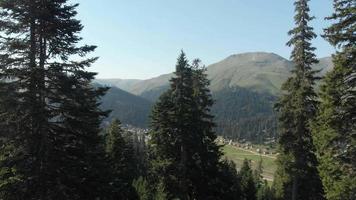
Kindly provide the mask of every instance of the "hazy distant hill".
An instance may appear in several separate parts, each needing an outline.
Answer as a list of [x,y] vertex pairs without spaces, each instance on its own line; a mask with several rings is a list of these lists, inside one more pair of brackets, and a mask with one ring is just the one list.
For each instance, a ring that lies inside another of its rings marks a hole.
[[[290,71],[293,66],[292,62],[274,53],[254,52],[256,53],[248,53],[232,55],[221,61],[207,67],[208,76],[211,81],[211,88],[213,92],[218,91],[224,88],[229,88],[238,87],[247,88],[258,92],[274,94],[275,95],[279,93],[281,84],[290,76]],[[151,100],[156,100],[151,97],[157,97],[164,89],[168,87],[169,79],[174,75],[170,74],[166,74],[147,80],[137,80],[133,81],[128,79],[126,84],[124,80],[118,79],[119,84],[112,84],[131,93],[141,96],[147,97]],[[316,69],[322,69],[322,73],[324,73],[332,67],[331,57],[321,59],[319,64],[314,67]],[[110,81],[114,82],[115,78]]]
[[102,103],[101,107],[105,110],[112,110],[111,114],[105,121],[110,121],[114,118],[120,119],[122,123],[126,124],[130,124],[139,127],[146,127],[148,122],[148,117],[150,113],[153,103],[141,97],[132,94],[122,90],[116,87],[112,87],[102,99]]
[[[232,55],[221,61],[207,67],[207,72],[208,76],[211,81],[211,89],[216,102],[212,110],[216,118],[219,133],[226,136],[242,138],[253,140],[259,140],[261,135],[268,137],[274,136],[276,127],[275,115],[273,109],[273,105],[280,91],[281,84],[290,76],[290,71],[293,66],[292,62],[278,55],[272,53],[257,52],[253,53],[248,53]],[[169,87],[169,80],[174,74],[166,74],[158,77],[146,80],[124,80],[120,79],[102,80],[98,80],[98,82],[115,86],[141,97],[151,102],[155,102],[160,95]],[[332,62],[330,57],[320,59],[320,63],[314,66],[314,69],[321,70],[321,75],[332,68]],[[120,114],[115,110],[118,116]],[[119,98],[120,94],[115,97]]]
[[99,84],[111,87],[116,87],[126,91],[130,90],[133,86],[134,85],[140,82],[141,82],[141,80],[135,79],[96,79],[95,82]]

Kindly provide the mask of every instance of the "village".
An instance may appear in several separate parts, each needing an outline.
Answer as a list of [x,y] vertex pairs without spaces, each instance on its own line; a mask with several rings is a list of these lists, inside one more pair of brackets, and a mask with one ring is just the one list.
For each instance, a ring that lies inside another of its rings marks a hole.
[[229,145],[239,149],[244,149],[242,150],[248,151],[255,154],[264,155],[274,157],[278,154],[276,154],[275,145],[275,139],[270,138],[266,140],[267,141],[262,144],[254,144],[251,142],[244,140],[237,140],[227,139],[220,136],[218,136],[217,139],[217,143],[221,145]]

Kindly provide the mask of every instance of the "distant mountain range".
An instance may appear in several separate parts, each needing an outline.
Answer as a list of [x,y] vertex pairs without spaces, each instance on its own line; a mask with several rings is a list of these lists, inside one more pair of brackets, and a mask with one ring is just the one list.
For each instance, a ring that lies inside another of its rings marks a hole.
[[[215,115],[219,133],[228,137],[241,138],[252,140],[260,140],[262,138],[275,136],[276,124],[275,115],[273,111],[273,105],[281,91],[280,90],[281,84],[292,74],[290,73],[294,63],[274,53],[254,52],[256,53],[248,53],[232,55],[217,63],[207,66],[207,71],[208,77],[211,81],[211,90],[216,103],[212,110]],[[141,118],[148,116],[149,109],[162,93],[169,87],[169,81],[173,74],[168,74],[145,80],[105,79],[99,79],[95,81],[100,84],[113,87],[104,99],[104,107],[114,110],[112,116],[118,117],[125,123],[130,123],[134,125],[143,126],[147,125],[146,121]],[[333,67],[331,57],[320,58],[320,63],[314,66],[313,68],[320,71],[321,76]],[[127,107],[131,107],[129,116],[125,114],[126,110],[121,107],[124,101]],[[110,101],[121,102],[119,107]],[[132,118],[139,119],[139,122]],[[128,95],[130,98],[123,97]],[[136,113],[141,116],[135,116]],[[122,90],[126,90],[125,94]],[[148,107],[144,109],[144,105]]]

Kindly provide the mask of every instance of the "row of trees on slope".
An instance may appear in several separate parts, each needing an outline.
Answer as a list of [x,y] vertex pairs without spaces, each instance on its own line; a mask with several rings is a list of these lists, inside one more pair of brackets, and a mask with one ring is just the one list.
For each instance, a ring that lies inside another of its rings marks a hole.
[[226,88],[213,93],[213,97],[216,101],[212,108],[212,113],[214,114],[216,123],[217,123],[216,132],[225,138],[251,141],[261,144],[265,141],[268,141],[277,137],[277,120],[273,105],[276,101],[277,97],[266,93],[262,94],[243,88],[236,87],[232,88]]
[[334,24],[325,30],[325,38],[338,49],[333,58],[335,67],[323,80],[319,97],[315,91],[315,81],[320,78],[316,76],[317,72],[312,70],[311,65],[318,62],[314,53],[315,49],[310,42],[317,36],[308,23],[314,18],[309,15],[308,0],[297,0],[295,4],[296,10],[295,21],[296,27],[289,32],[292,38],[287,44],[293,47],[291,58],[296,64],[291,76],[282,86],[284,93],[276,105],[279,115],[279,121],[280,125],[278,167],[275,177],[274,186],[276,198],[281,199],[303,200],[310,199],[325,199],[336,200],[356,198],[355,159],[356,145],[355,113],[356,109],[355,83],[356,69],[355,61],[356,2],[352,0],[334,0],[335,13],[329,18]]

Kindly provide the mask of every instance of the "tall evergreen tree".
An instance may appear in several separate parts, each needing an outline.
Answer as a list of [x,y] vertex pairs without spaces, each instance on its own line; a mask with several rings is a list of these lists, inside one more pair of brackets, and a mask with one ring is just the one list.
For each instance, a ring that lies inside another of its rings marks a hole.
[[[78,35],[83,28],[79,21],[75,19],[77,4],[70,4],[65,0],[1,0],[0,5],[0,29],[1,33],[0,42],[0,106],[0,127],[2,131],[0,136],[2,141],[0,161],[0,199],[96,199],[105,194],[104,190],[106,182],[102,171],[105,167],[101,159],[104,155],[103,146],[99,144],[100,140],[99,134],[101,119],[106,113],[99,110],[97,101],[105,92],[105,88],[94,89],[90,84],[96,73],[87,72],[85,68],[94,62],[97,58],[83,58],[94,50],[95,46],[78,46],[81,39]],[[79,56],[78,60],[71,60],[72,56]]]
[[149,185],[149,183],[144,177],[140,176],[139,178],[135,179],[133,183],[133,187],[135,188],[139,200],[152,200],[153,198],[152,186]]
[[219,146],[215,142],[216,136],[213,130],[214,124],[212,121],[213,117],[209,114],[211,106],[213,102],[208,86],[209,82],[204,74],[204,70],[198,67],[198,61],[193,62],[193,67],[189,65],[184,53],[182,52],[178,59],[176,67],[175,77],[171,79],[171,86],[169,90],[161,96],[153,111],[152,118],[152,128],[150,144],[150,150],[152,158],[152,166],[153,170],[162,180],[169,199],[178,198],[183,200],[190,199],[222,199],[224,194],[221,193],[221,186],[217,186],[221,165],[220,160],[221,154]]
[[239,174],[236,169],[236,165],[233,161],[225,160],[222,163],[220,168],[219,179],[218,178],[219,183],[217,184],[220,188],[222,194],[224,194],[221,199],[225,199],[238,200],[242,199],[243,195],[241,189],[241,176],[239,176]]
[[255,170],[254,171],[254,177],[257,189],[258,188],[260,188],[263,184],[263,175],[262,177],[263,171],[263,160],[261,155],[260,154],[260,158],[258,162]]
[[356,114],[356,97],[355,93],[356,73],[356,61],[355,57],[356,53],[356,2],[353,0],[334,0],[334,12],[332,16],[326,19],[332,20],[333,24],[325,30],[325,37],[330,43],[336,47],[338,51],[333,57],[334,67],[332,71],[327,74],[323,81],[321,88],[321,102],[317,119],[314,124],[314,139],[317,149],[320,164],[319,168],[327,198],[331,200],[344,199],[356,199]]
[[130,142],[130,140],[125,140],[124,136],[124,132],[121,127],[121,124],[119,120],[115,119],[110,125],[107,130],[106,141],[106,150],[108,157],[109,165],[110,163],[112,182],[111,180],[112,194],[113,194],[112,199],[132,200],[137,199],[137,196],[133,186],[133,182],[137,175],[136,172],[137,172],[133,146]]
[[282,85],[283,94],[276,106],[279,113],[280,132],[279,141],[279,154],[277,162],[278,167],[275,179],[276,183],[275,185],[279,198],[284,199],[300,200],[315,199],[323,199],[324,194],[320,178],[317,169],[317,160],[314,153],[314,149],[310,125],[310,121],[315,117],[317,103],[314,88],[316,77],[316,71],[312,70],[312,65],[318,62],[314,53],[315,48],[312,46],[310,41],[316,37],[312,27],[309,26],[309,22],[314,18],[309,15],[310,10],[308,4],[309,0],[296,0],[295,7],[296,14],[294,18],[296,27],[289,32],[292,38],[286,45],[293,47],[291,58],[295,62],[295,67],[290,78]]
[[268,180],[264,180],[260,187],[258,188],[256,196],[257,200],[273,200],[275,199],[274,196],[273,192],[267,181]]
[[245,159],[241,168],[238,174],[241,180],[241,184],[242,200],[256,200],[257,198],[257,191],[255,179],[253,172],[251,168],[250,161],[246,159]]
[[274,199],[272,190],[270,186],[268,184],[267,180],[264,180],[263,177],[263,161],[261,156],[260,159],[257,164],[256,168],[253,172],[255,186],[257,191],[256,194],[256,199],[259,200],[272,200]]

